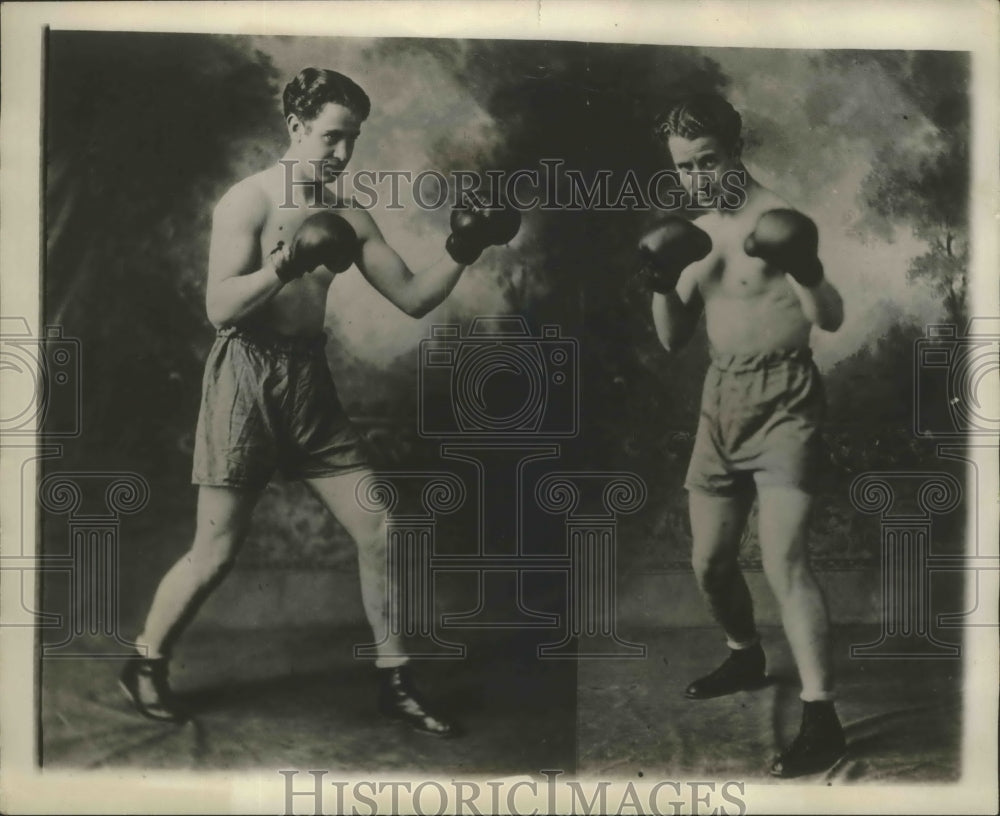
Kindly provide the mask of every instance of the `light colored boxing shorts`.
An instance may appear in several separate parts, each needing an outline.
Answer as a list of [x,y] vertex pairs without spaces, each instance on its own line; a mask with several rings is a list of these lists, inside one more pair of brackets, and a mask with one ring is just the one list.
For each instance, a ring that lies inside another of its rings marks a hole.
[[811,351],[806,347],[753,355],[726,355],[712,350],[712,358],[704,384],[698,429],[685,484],[686,489],[721,496],[733,496],[758,486],[788,486],[814,493],[817,479],[827,460],[821,432],[825,411],[825,394],[820,374],[813,363]]

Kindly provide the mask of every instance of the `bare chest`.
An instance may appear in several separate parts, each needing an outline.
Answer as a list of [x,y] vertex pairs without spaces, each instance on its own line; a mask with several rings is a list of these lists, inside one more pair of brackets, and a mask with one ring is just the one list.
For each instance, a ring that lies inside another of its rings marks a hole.
[[260,236],[261,251],[264,256],[277,246],[279,242],[289,245],[300,225],[311,215],[317,211],[306,207],[299,207],[285,208],[275,205],[271,209],[261,229]]
[[732,222],[713,226],[711,233],[713,249],[699,284],[704,299],[719,297],[734,299],[752,299],[778,295],[787,288],[783,273],[770,267],[759,259],[748,256],[744,250],[744,243],[753,228],[753,221],[733,218]]

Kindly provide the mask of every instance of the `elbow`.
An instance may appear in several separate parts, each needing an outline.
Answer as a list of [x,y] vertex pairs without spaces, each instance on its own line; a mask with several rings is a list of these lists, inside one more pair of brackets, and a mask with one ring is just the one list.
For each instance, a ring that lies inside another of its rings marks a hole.
[[396,304],[404,313],[413,318],[420,319],[430,313],[438,303],[416,298],[412,299],[407,298]]
[[420,319],[427,315],[431,311],[431,307],[423,304],[400,304],[399,307],[405,314],[415,319]]
[[206,300],[206,316],[215,329],[220,330],[232,326],[235,321],[232,313],[223,308],[213,297]]
[[680,351],[686,344],[690,336],[690,332],[678,327],[673,327],[660,330],[657,333],[661,346],[669,353],[674,353]]
[[673,353],[679,350],[683,345],[683,341],[678,337],[671,333],[658,333],[658,338],[661,345],[667,353]]

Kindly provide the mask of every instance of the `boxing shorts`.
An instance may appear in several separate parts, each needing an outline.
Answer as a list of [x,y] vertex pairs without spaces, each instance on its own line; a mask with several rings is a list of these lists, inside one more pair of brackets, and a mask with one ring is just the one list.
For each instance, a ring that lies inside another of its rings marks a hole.
[[233,328],[219,330],[207,360],[203,380],[202,398],[196,433],[192,479],[195,484],[259,489],[265,486],[276,471],[287,479],[307,479],[339,475],[367,468],[368,462],[364,441],[343,410],[325,355],[326,333],[303,337],[268,336]]

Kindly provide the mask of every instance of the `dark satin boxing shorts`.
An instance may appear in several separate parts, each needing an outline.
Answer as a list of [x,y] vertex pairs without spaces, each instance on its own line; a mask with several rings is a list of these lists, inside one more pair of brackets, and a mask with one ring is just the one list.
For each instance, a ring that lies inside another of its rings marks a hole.
[[325,333],[302,338],[267,337],[232,328],[219,331],[206,363],[200,412],[196,432],[192,481],[201,485],[263,488],[276,471],[288,479],[306,479],[345,474],[369,466],[363,440],[343,410],[325,357]]
[[827,459],[821,433],[825,410],[825,395],[822,382],[809,349],[790,349],[764,354],[743,356],[718,354],[714,350],[704,385],[698,429],[685,484],[687,489],[720,496],[735,496],[758,486],[788,486],[814,493],[817,479]]

